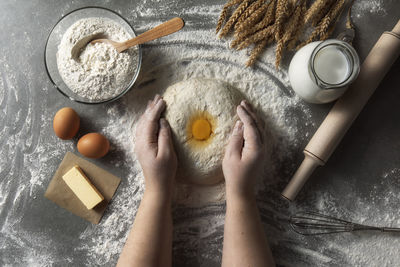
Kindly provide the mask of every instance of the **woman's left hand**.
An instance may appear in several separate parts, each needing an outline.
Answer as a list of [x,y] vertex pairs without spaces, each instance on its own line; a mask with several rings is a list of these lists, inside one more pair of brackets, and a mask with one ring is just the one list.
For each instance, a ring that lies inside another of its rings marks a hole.
[[170,196],[172,189],[173,181],[175,177],[177,166],[177,159],[172,140],[171,130],[168,121],[164,118],[160,118],[161,114],[164,110],[166,106],[165,101],[157,94],[154,99],[148,103],[146,110],[138,122],[136,133],[136,142],[135,151],[143,171],[145,179],[145,190],[149,192],[162,193],[168,193]]

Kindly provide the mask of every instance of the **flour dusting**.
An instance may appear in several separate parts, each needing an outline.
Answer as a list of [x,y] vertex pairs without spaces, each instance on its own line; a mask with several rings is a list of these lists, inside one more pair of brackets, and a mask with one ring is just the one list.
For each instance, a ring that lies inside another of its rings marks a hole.
[[[96,128],[108,137],[112,145],[106,165],[123,170],[122,183],[99,225],[86,224],[64,210],[43,199],[43,194],[57,166],[66,152],[76,150],[74,141],[60,142],[52,131],[52,112],[60,108],[61,103],[54,103],[54,89],[37,62],[42,60],[43,46],[31,36],[38,33],[41,40],[45,40],[47,32],[42,29],[49,28],[53,22],[43,21],[8,35],[12,48],[4,47],[0,54],[0,266],[114,266],[130,229],[143,193],[143,175],[133,152],[134,129],[147,101],[157,93],[161,93],[171,84],[190,78],[213,78],[223,80],[235,86],[258,108],[268,126],[268,149],[265,160],[266,174],[259,186],[258,201],[263,223],[277,263],[282,266],[395,266],[400,262],[399,239],[397,235],[360,233],[312,237],[304,237],[291,232],[286,220],[287,216],[305,208],[309,208],[352,221],[379,226],[400,226],[397,208],[400,204],[400,168],[383,163],[385,167],[367,192],[360,192],[356,182],[346,178],[346,193],[336,194],[321,190],[313,190],[306,204],[288,204],[280,199],[280,192],[296,168],[300,151],[317,127],[315,113],[293,94],[289,86],[285,63],[280,71],[274,70],[274,48],[267,49],[254,69],[243,68],[243,64],[248,58],[247,52],[230,50],[228,41],[216,39],[214,32],[215,23],[224,2],[207,4],[191,1],[144,0],[139,3],[120,7],[137,30],[143,32],[175,15],[184,17],[186,25],[183,31],[145,45],[142,72],[135,87],[120,101],[102,106],[105,110],[104,127]],[[193,194],[193,189],[177,188],[181,193],[183,205],[175,205],[173,210],[174,226],[174,266],[220,266],[225,212],[224,204],[218,203],[194,208],[186,206]],[[354,12],[358,16],[386,15],[385,2],[380,0],[367,1],[355,0]],[[62,3],[60,14],[77,7],[74,2]],[[31,11],[35,16],[48,15],[36,1],[28,1],[42,9]],[[97,117],[92,113],[86,117],[90,119]],[[81,108],[91,113],[93,109]],[[43,209],[53,209],[50,214]]]
[[384,1],[382,0],[356,0],[353,5],[352,10],[352,14],[356,16],[356,18],[359,18],[366,15],[366,13],[372,14],[387,15],[386,9],[384,7]]

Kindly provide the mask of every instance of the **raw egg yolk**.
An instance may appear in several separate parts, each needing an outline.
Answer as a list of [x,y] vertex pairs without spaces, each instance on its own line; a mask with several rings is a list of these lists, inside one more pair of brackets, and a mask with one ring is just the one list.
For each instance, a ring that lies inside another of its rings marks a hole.
[[211,134],[211,126],[209,121],[205,119],[198,119],[194,121],[192,125],[192,133],[193,137],[197,140],[205,140],[209,138]]

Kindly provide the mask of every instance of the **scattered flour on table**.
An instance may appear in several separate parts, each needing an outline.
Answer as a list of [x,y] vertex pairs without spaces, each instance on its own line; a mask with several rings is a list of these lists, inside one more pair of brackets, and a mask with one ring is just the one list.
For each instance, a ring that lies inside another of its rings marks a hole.
[[78,42],[88,36],[99,34],[104,35],[104,38],[119,42],[132,38],[123,27],[110,19],[102,18],[86,18],[77,21],[66,31],[62,38],[57,55],[57,63],[60,75],[64,81],[73,92],[82,98],[96,101],[109,99],[115,97],[125,90],[131,81],[137,69],[139,57],[137,47],[133,47],[122,53],[118,53],[112,45],[105,43],[88,44],[80,53],[78,60],[71,57],[71,48]]
[[387,11],[384,7],[384,0],[356,0],[353,5],[352,10],[352,15],[358,18],[362,16],[369,14],[367,13],[372,14],[387,15]]
[[[14,54],[10,53],[13,59],[4,58],[1,54],[0,64],[0,164],[0,266],[47,266],[51,264],[68,260],[68,256],[59,261],[58,256],[54,249],[57,245],[55,240],[51,239],[45,230],[39,227],[34,230],[26,222],[29,218],[29,211],[37,205],[37,199],[41,198],[41,190],[47,186],[45,182],[48,178],[47,170],[51,170],[55,165],[54,159],[62,157],[65,150],[69,148],[69,144],[64,143],[53,146],[47,145],[50,138],[42,133],[47,129],[51,129],[50,123],[51,119],[42,112],[46,109],[47,100],[43,100],[43,95],[47,92],[47,88],[38,88],[36,81],[43,81],[47,79],[44,74],[35,74],[33,68],[28,64],[19,65],[18,68],[9,65],[10,60],[22,61],[18,53]],[[23,53],[23,59],[28,61],[32,55],[28,52],[32,49],[29,35],[24,35],[20,41],[28,45],[27,53]]]
[[[384,171],[378,179],[376,185],[374,185],[369,195],[362,197],[357,197],[344,206],[340,202],[339,198],[328,193],[320,192],[316,206],[317,209],[337,217],[347,219],[357,223],[382,227],[400,227],[400,218],[398,212],[398,208],[400,205],[400,168],[394,168],[388,171]],[[330,255],[340,255],[348,260],[348,266],[398,266],[400,259],[400,240],[396,233],[355,232],[338,235],[332,235],[328,238],[320,236],[315,238],[325,243],[325,246],[320,248],[318,252],[330,251]],[[328,262],[335,264],[335,258],[331,257]],[[380,189],[385,188],[383,192]]]
[[[173,83],[193,77],[215,78],[227,81],[243,91],[259,109],[270,127],[268,144],[271,149],[265,161],[272,167],[266,172],[266,183],[271,192],[268,202],[260,202],[261,213],[273,217],[283,210],[278,194],[283,185],[274,185],[273,180],[280,181],[288,179],[279,167],[286,167],[293,154],[303,149],[300,145],[315,129],[312,114],[308,108],[287,89],[289,85],[285,70],[278,72],[273,68],[274,56],[273,49],[269,49],[255,69],[244,69],[243,64],[247,59],[247,53],[229,50],[227,42],[217,40],[214,34],[214,23],[222,6],[210,6],[210,19],[202,24],[203,30],[190,29],[193,22],[188,22],[184,31],[147,45],[144,51],[144,65],[140,82],[121,102],[103,106],[107,109],[109,125],[103,130],[113,145],[111,153],[123,154],[111,162],[114,166],[127,168],[123,181],[100,224],[88,226],[80,236],[81,244],[76,251],[85,254],[89,266],[114,266],[128,234],[143,193],[143,175],[133,152],[134,128],[147,100]],[[5,174],[5,179],[0,180],[0,212],[4,212],[4,207],[11,207],[0,220],[0,251],[6,253],[0,258],[0,262],[23,263],[28,266],[81,265],[75,263],[75,255],[56,254],[54,248],[64,247],[45,229],[27,228],[20,223],[30,219],[24,218],[24,208],[35,203],[34,199],[41,198],[51,175],[48,170],[52,169],[67,151],[72,149],[73,143],[50,140],[51,118],[39,111],[46,111],[50,104],[40,98],[48,95],[50,88],[39,88],[35,81],[48,79],[43,75],[38,77],[30,66],[22,65],[18,70],[9,67],[8,62],[15,59],[1,56],[0,61],[0,120],[3,126],[0,130],[0,174]],[[400,262],[399,239],[393,235],[350,234],[312,238],[295,235],[288,231],[266,225],[278,264],[287,266],[395,266]],[[400,169],[394,168],[383,172],[368,198],[354,194],[346,207],[341,207],[339,196],[324,192],[316,192],[312,201],[314,208],[357,222],[386,226],[400,226],[400,221],[397,208],[400,204]],[[210,205],[193,209],[179,206],[174,208],[174,253],[187,254],[187,260],[204,258],[211,262],[219,262],[220,258],[210,255],[221,254],[224,205]],[[144,1],[136,10],[142,10],[141,19],[148,19],[152,24],[145,22],[138,29],[142,31],[158,24],[162,21],[154,21],[154,14],[169,15],[171,8],[152,8],[149,2]],[[189,9],[180,9],[182,14],[196,14],[198,10],[202,16],[208,16],[207,7],[194,5]],[[359,2],[357,12],[370,12],[365,1]],[[29,36],[23,35],[23,42],[29,43]],[[293,212],[303,207],[295,206],[289,211]],[[379,7],[383,1],[371,1]],[[383,195],[379,188],[386,190]],[[22,84],[25,79],[29,84]]]

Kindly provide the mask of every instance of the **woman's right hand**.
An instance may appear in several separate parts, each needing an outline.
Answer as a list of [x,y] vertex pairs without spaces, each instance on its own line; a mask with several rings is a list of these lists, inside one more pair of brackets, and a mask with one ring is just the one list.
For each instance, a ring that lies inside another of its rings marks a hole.
[[227,197],[234,196],[246,197],[253,196],[255,183],[258,176],[262,170],[263,146],[257,117],[253,109],[249,103],[243,100],[237,108],[237,113],[240,120],[237,121],[235,125],[227,146],[222,164],[223,172],[225,177]]

